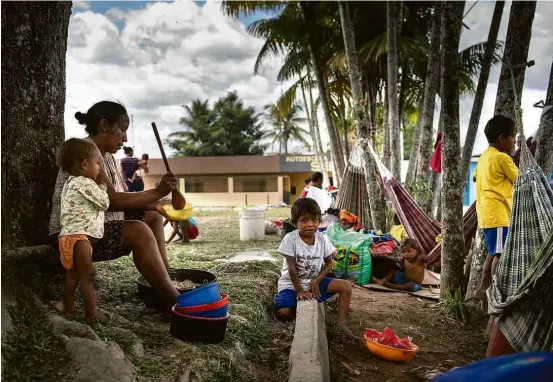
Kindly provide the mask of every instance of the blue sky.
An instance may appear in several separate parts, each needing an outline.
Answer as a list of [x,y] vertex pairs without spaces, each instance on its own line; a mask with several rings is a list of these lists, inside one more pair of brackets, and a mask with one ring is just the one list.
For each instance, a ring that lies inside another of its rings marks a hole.
[[[105,14],[109,9],[118,8],[124,11],[140,9],[145,8],[148,4],[155,3],[152,1],[89,1],[86,3],[90,6],[89,10],[98,13]],[[251,23],[260,19],[270,17],[272,14],[265,12],[258,12],[252,15],[239,17],[238,20],[247,27]],[[201,1],[195,0],[193,2],[200,6],[204,6],[207,1]],[[85,9],[74,7],[73,11],[74,13],[83,12]],[[115,23],[120,30],[124,24],[121,20]],[[171,2],[170,0],[165,2]]]

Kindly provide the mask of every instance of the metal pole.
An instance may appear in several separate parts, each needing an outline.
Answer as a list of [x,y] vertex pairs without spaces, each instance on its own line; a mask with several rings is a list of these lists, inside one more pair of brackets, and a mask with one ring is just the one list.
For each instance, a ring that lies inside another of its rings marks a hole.
[[133,116],[131,113],[131,124],[132,140],[132,146],[134,150],[135,145],[134,136],[134,129],[135,131],[133,121]]

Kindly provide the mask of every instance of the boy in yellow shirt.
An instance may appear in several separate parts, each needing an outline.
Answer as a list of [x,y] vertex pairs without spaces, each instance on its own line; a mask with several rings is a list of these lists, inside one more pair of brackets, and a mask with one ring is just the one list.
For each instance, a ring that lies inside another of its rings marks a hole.
[[500,115],[496,115],[486,123],[485,132],[489,146],[479,158],[473,177],[476,184],[476,204],[479,228],[483,229],[488,253],[483,268],[481,287],[474,294],[482,303],[482,307],[487,313],[487,300],[486,291],[490,286],[502,253],[508,232],[508,228],[512,204],[513,186],[518,174],[518,170],[510,155],[515,147],[515,141],[516,131],[514,122],[510,118]]

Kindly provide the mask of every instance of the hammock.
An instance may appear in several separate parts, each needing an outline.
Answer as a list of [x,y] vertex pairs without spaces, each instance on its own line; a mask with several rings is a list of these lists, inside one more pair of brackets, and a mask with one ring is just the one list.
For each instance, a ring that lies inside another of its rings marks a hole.
[[351,152],[349,160],[344,171],[341,185],[339,189],[337,199],[332,207],[341,210],[345,209],[349,212],[354,214],[359,217],[360,224],[366,227],[372,227],[367,189],[362,164],[360,152],[357,144],[355,144]]
[[509,235],[492,284],[487,293],[489,304],[489,313],[498,316],[497,324],[515,351],[546,350],[553,351],[553,192],[547,178],[532,156],[526,142],[521,141],[520,170],[514,186],[513,206],[511,214]]

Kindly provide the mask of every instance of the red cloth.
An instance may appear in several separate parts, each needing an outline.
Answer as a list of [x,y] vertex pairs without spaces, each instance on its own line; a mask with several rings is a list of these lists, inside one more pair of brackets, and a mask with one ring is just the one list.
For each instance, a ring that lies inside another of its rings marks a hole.
[[371,243],[370,251],[372,255],[390,255],[394,253],[395,245],[394,241],[385,241],[387,242],[375,243]]
[[435,150],[430,162],[430,168],[436,173],[440,173],[441,171],[442,153],[442,147],[443,133],[439,132],[437,135],[435,146],[434,145]]
[[309,189],[312,185],[312,182],[311,182],[307,184],[303,190],[300,196],[300,198],[305,198],[307,195]]

